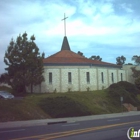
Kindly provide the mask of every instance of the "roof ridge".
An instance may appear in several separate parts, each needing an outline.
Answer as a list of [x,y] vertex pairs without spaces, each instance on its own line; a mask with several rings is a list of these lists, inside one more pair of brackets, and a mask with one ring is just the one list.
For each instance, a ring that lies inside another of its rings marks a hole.
[[[74,54],[76,58],[85,58],[85,57],[78,54],[72,51],[66,50],[62,50],[58,52],[52,55],[51,55],[48,57],[47,58],[54,57],[63,57],[65,51],[65,54]],[[68,55],[67,57],[69,58]],[[64,57],[66,57],[65,55]],[[63,54],[62,55],[62,53],[63,53]],[[59,56],[59,55],[60,55],[61,56]],[[73,57],[74,57],[74,56],[73,55]],[[46,59],[46,58],[45,58],[45,59]]]

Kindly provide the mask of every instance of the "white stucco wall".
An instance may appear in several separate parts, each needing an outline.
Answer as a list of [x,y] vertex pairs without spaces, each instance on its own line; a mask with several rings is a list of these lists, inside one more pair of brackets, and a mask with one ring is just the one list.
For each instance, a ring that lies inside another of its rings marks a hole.
[[[117,77],[118,75],[117,70],[113,69],[109,69],[108,72],[108,82],[109,80],[108,86],[114,83],[117,83],[118,79]],[[113,78],[114,80],[112,82],[112,72],[113,74]]]
[[136,67],[137,70],[140,70],[140,66],[128,65],[124,65],[123,68],[126,72],[127,76],[127,81],[133,83],[134,85],[135,79],[135,77],[134,79],[132,75],[133,73],[131,69],[132,67]]
[[[79,73],[80,79],[79,77],[80,81],[79,79],[80,87],[79,91],[87,91],[88,87],[90,89],[88,90],[93,90],[97,89],[97,80],[96,69],[92,68],[87,68],[89,69],[79,69],[79,71],[80,75]],[[89,72],[90,78],[90,82],[87,82],[87,77],[86,73]]]
[[[61,69],[61,91],[64,92],[68,92],[69,90],[74,91],[79,91],[79,87],[78,82],[79,81],[78,78],[78,69]],[[68,82],[68,72],[71,72],[71,83]]]
[[[118,70],[118,82],[121,81],[126,81],[126,71],[124,70]],[[122,80],[121,77],[121,72],[122,74]]]
[[[107,69],[103,68],[101,68],[103,69],[99,68],[98,71],[98,89],[103,89],[108,87],[108,77],[107,74],[108,76]],[[103,80],[102,82],[102,78],[101,73],[103,73]]]
[[[68,92],[69,90],[74,91],[87,91],[88,88],[90,91],[104,89],[102,88],[106,88],[113,83],[118,83],[116,82],[121,81],[121,72],[123,76],[123,81],[127,80],[127,75],[126,70],[114,68],[98,67],[92,67],[86,66],[82,67],[78,66],[79,67],[71,66],[68,67],[64,66],[62,67],[58,66],[54,67],[50,66],[45,66],[44,75],[45,81],[39,86],[34,87],[34,92],[42,92],[40,93],[48,92],[50,93],[55,91],[56,88],[56,92]],[[72,79],[72,83],[68,83],[68,72],[71,72]],[[53,73],[52,74],[52,84],[49,83],[49,72]],[[89,72],[90,76],[90,81],[88,84],[87,81],[86,73]],[[102,78],[101,74],[103,71],[103,79],[104,81],[102,83]],[[112,82],[112,81],[112,74],[113,72],[114,82]]]
[[[48,92],[54,92],[56,88],[57,91],[60,91],[60,70],[58,69],[45,69],[46,72],[45,77],[46,81],[45,79],[46,83],[46,86],[47,84],[46,88]],[[49,83],[49,73],[52,73],[52,83]]]

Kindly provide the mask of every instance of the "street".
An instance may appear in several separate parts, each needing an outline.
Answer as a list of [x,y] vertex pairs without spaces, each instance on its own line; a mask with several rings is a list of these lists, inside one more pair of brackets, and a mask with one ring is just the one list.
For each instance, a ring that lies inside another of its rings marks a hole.
[[129,116],[113,118],[101,119],[96,120],[80,121],[66,123],[62,123],[46,125],[28,127],[12,128],[10,128],[0,129],[0,139],[3,140],[53,140],[79,140],[94,140],[92,139],[99,140],[112,140],[110,139],[117,140],[128,140],[127,135],[127,131],[130,127],[134,127],[136,131],[140,129],[140,115],[135,115],[137,116]]

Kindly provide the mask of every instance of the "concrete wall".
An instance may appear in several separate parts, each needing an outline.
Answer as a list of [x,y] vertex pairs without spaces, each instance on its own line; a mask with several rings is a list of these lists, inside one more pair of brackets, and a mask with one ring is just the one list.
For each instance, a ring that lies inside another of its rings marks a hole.
[[[127,75],[126,70],[114,68],[103,67],[99,67],[79,66],[78,67],[74,66],[62,66],[64,67],[56,66],[45,66],[45,70],[44,74],[45,80],[41,85],[34,87],[34,92],[37,92],[42,93],[47,92],[51,93],[52,92],[68,92],[69,90],[74,91],[85,91],[90,90],[90,91],[103,89],[106,88],[113,83],[118,83],[116,82],[121,81],[121,74],[122,72],[123,80],[124,81],[128,78],[126,77]],[[68,72],[72,72],[71,73],[72,82],[70,84],[68,81]],[[50,85],[49,80],[49,72],[53,73],[52,74],[52,82]],[[86,73],[89,72],[90,78],[90,82],[87,82],[87,78]],[[103,80],[102,78],[102,74],[100,73],[103,73]],[[112,78],[112,72],[113,74],[113,81]]]
[[[97,80],[96,69],[90,68],[92,69],[79,69],[79,91],[87,91],[88,89],[91,90],[96,90],[97,88],[97,81],[96,83]],[[90,80],[91,81],[87,82],[87,77],[86,73],[89,72]]]
[[[33,88],[33,92],[38,93],[43,93],[50,92],[48,93],[57,92],[68,92],[69,90],[74,91],[87,91],[88,88],[90,91],[103,89],[106,88],[113,83],[116,83],[122,80],[124,81],[128,81],[129,82],[134,83],[135,80],[132,75],[133,74],[131,68],[132,67],[136,67],[132,65],[124,65],[122,69],[116,68],[103,67],[91,66],[93,67],[87,66],[45,66],[44,69],[45,67],[44,73],[45,81],[40,84],[42,85],[34,86]],[[68,83],[68,72],[71,72],[72,78],[72,83]],[[52,82],[50,85],[49,80],[49,72],[52,72]],[[87,80],[86,73],[89,72],[90,76],[90,82],[87,82]],[[136,69],[139,70],[140,70],[140,66],[137,66]],[[102,81],[102,71],[103,73],[103,80],[105,81]],[[30,87],[29,88],[28,86],[27,91],[30,91]],[[113,80],[112,77],[112,73],[113,75]]]
[[[54,92],[55,90],[55,89],[59,91],[60,91],[60,79],[61,81],[60,74],[60,69],[45,69],[45,84],[47,85],[46,88],[47,92]],[[49,83],[49,75],[50,71],[52,74],[52,83]]]
[[[116,83],[122,80],[125,81],[127,81],[131,83],[134,83],[135,80],[132,75],[133,74],[131,68],[132,67],[136,67],[137,70],[140,70],[140,66],[128,65],[124,65],[121,69],[119,68],[104,67],[90,66],[44,66],[44,75],[45,81],[40,84],[42,85],[34,86],[33,88],[33,92],[38,93],[44,93],[49,92],[47,93],[58,92],[68,92],[69,90],[74,91],[87,91],[88,88],[90,91],[103,89],[106,88],[113,83]],[[68,72],[71,72],[72,78],[72,83],[68,83]],[[90,74],[90,82],[87,83],[86,73],[89,72]],[[52,84],[49,83],[49,72],[52,72]],[[27,87],[27,91],[30,92],[30,87]],[[102,71],[103,73],[103,77],[104,81],[102,81]],[[113,81],[112,78],[112,73],[113,75]]]
[[[73,91],[78,91],[79,89],[78,80],[79,82],[78,77],[79,79],[78,73],[79,75],[78,69],[61,69],[61,80],[60,78],[61,82],[61,86],[60,84],[61,87],[61,91],[58,91],[61,92],[62,90],[62,92],[66,92],[70,90]],[[71,72],[71,83],[68,82],[68,72]]]
[[127,81],[133,83],[133,85],[135,80],[132,75],[133,73],[131,69],[132,67],[136,67],[137,70],[140,70],[140,66],[128,65],[124,65],[123,68],[126,72],[127,77],[126,75],[127,79]]

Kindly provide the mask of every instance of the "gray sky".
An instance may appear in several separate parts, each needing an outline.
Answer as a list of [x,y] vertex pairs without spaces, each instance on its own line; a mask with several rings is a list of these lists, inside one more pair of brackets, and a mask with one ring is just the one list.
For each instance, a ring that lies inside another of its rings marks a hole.
[[126,63],[132,62],[131,59],[133,55],[140,55],[140,7],[140,0],[4,0],[0,2],[0,49],[1,47],[0,56],[0,73],[6,72],[4,69],[6,66],[3,61],[3,59],[11,38],[15,40],[19,34],[23,34],[26,30],[29,39],[32,34],[34,34],[36,38],[35,42],[39,48],[41,53],[44,52],[46,57],[60,51],[64,34],[64,24],[61,20],[65,12],[68,17],[67,22],[67,35],[72,52],[73,51],[77,53],[79,51],[83,52],[86,57],[89,57],[93,55],[100,55],[105,62],[116,63],[116,57],[123,55],[126,57]]

